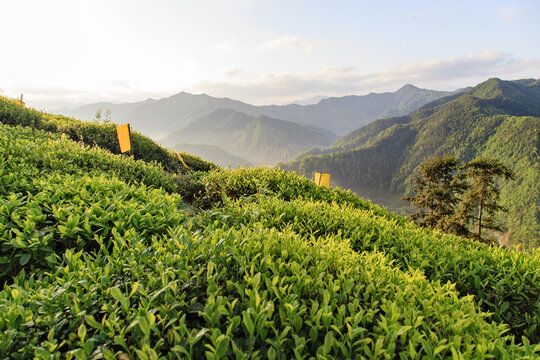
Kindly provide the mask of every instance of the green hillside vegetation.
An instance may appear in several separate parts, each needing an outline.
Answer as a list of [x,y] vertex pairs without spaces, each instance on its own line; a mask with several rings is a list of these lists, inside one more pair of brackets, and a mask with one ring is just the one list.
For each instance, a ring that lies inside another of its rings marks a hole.
[[272,165],[280,161],[285,161],[291,158],[297,153],[305,150],[314,146],[328,146],[337,138],[334,134],[326,130],[312,126],[303,126],[292,122],[269,118],[265,116],[252,116],[229,109],[219,109],[184,126],[163,139],[164,144],[174,144],[178,142],[200,143],[219,147],[235,155],[244,157],[256,165]]
[[132,359],[185,358],[319,358],[480,358],[531,359],[539,356],[540,250],[524,252],[495,247],[421,228],[400,217],[340,189],[317,187],[312,181],[280,170],[261,168],[230,170],[217,169],[186,175],[171,172],[158,163],[137,160],[51,132],[31,128],[22,116],[19,124],[0,125],[0,256],[2,289],[0,295],[0,353],[11,359],[90,358],[118,359],[121,354]]
[[501,180],[501,204],[511,210],[507,214],[500,214],[500,220],[506,230],[505,241],[528,248],[540,246],[540,236],[539,211],[540,195],[537,184],[540,180],[539,164],[540,132],[540,82],[532,80],[510,82],[497,79],[491,79],[460,95],[455,95],[435,101],[406,116],[376,121],[337,140],[328,150],[310,150],[288,163],[278,165],[283,169],[294,170],[302,175],[311,176],[316,171],[330,172],[336,184],[367,196],[372,192],[389,194],[380,202],[392,206],[393,210],[405,211],[407,205],[389,201],[399,194],[411,193],[413,176],[419,164],[432,157],[450,153],[466,162],[481,156],[496,159],[511,168],[515,174],[515,180]]
[[[92,146],[97,146],[107,150],[114,154],[119,154],[120,151],[116,135],[115,124],[111,123],[100,124],[95,122],[87,122],[65,117],[60,115],[53,115],[20,106],[18,101],[0,96],[0,124],[28,126],[34,129],[66,134],[70,139]],[[136,131],[132,131],[133,155],[134,159],[149,162],[158,162],[166,171],[180,173],[187,171],[178,161],[172,152],[160,146],[148,137],[142,135]],[[215,165],[190,154],[182,153],[183,158],[190,168],[199,171],[207,171],[216,167]]]

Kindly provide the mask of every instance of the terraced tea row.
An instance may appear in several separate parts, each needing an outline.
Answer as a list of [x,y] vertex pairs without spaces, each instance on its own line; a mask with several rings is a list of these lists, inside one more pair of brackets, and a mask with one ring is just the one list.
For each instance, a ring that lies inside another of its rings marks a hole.
[[22,275],[0,293],[0,311],[5,315],[0,318],[0,351],[14,358],[91,357],[101,354],[106,359],[114,359],[121,351],[139,359],[172,358],[267,358],[271,359],[364,357],[374,359],[404,357],[445,358],[455,356],[466,358],[484,358],[489,355],[499,358],[534,357],[534,346],[512,344],[510,339],[501,335],[507,327],[485,321],[485,314],[479,314],[471,297],[459,297],[451,284],[430,283],[420,272],[405,273],[393,267],[382,254],[375,253],[357,254],[346,243],[325,238],[311,239],[286,231],[282,232],[266,229],[208,229],[195,234],[186,223],[166,236],[143,236],[132,229],[114,238],[112,248],[93,255],[69,250],[62,256],[64,264],[39,280],[25,281]]
[[259,196],[246,201],[239,201],[228,204],[226,210],[217,210],[214,214],[226,227],[239,225],[251,227],[256,223],[268,228],[290,229],[300,234],[318,237],[332,237],[350,242],[353,249],[359,252],[382,251],[396,261],[396,265],[405,271],[410,268],[422,270],[429,279],[455,283],[458,290],[462,295],[474,294],[476,300],[484,310],[494,313],[494,321],[508,323],[513,333],[519,337],[524,334],[537,343],[540,338],[540,251],[522,253],[501,248],[489,247],[471,240],[436,233],[416,226],[408,222],[403,223],[379,217],[374,211],[365,211],[354,209],[349,206],[301,200],[286,202],[271,197]]
[[142,183],[157,188],[161,187],[170,192],[176,191],[176,187],[173,175],[163,169],[159,163],[149,163],[124,156],[115,155],[106,150],[77,143],[59,134],[40,131],[23,128],[0,125],[0,155],[2,159],[2,166],[6,173],[11,173],[14,177],[18,174],[37,177],[45,173],[97,175],[105,174],[116,177],[128,183],[135,184]]

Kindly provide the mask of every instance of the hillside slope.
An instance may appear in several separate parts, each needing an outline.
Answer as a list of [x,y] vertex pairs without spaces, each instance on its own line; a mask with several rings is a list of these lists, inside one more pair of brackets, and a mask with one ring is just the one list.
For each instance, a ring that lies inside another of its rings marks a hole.
[[265,116],[251,116],[229,109],[219,109],[182,127],[162,140],[163,144],[174,144],[180,142],[186,142],[194,144],[200,143],[219,147],[235,155],[243,157],[257,165],[272,165],[280,161],[286,161],[299,152],[315,146],[328,146],[336,139],[335,135],[329,131],[311,126],[303,126],[292,122],[269,118]]
[[[404,205],[388,200],[411,190],[413,173],[421,162],[435,155],[452,154],[466,161],[479,156],[494,156],[516,172],[516,180],[502,183],[502,203],[512,210],[508,215],[501,215],[501,220],[507,229],[511,242],[531,246],[540,246],[540,230],[538,208],[540,197],[537,186],[539,160],[538,155],[540,140],[540,82],[532,80],[513,82],[491,79],[460,95],[454,95],[429,104],[406,116],[380,120],[359,129],[339,139],[328,149],[321,151],[313,151],[297,156],[295,160],[279,166],[285,169],[297,171],[309,177],[315,171],[331,172],[335,183],[368,196],[375,192],[387,192],[386,199],[378,197],[379,201],[398,209]],[[510,196],[511,191],[518,192],[519,196]]]
[[[476,242],[423,229],[344,190],[316,186],[312,181],[284,171],[262,168],[231,170],[216,169],[183,177],[183,182],[157,164],[133,159],[72,140],[62,134],[0,123],[0,286],[0,353],[9,358],[141,358],[342,358],[365,357],[380,358],[437,357],[532,359],[540,353],[537,312],[540,305],[540,252],[523,252],[486,246]],[[178,192],[186,193],[192,187],[195,203],[187,205]]]
[[[8,125],[17,125],[31,127],[35,129],[51,132],[62,133],[73,140],[82,142],[88,145],[103,148],[115,154],[120,153],[115,126],[113,123],[107,123],[87,122],[58,115],[53,115],[20,106],[18,101],[0,96],[0,123]],[[152,140],[136,131],[131,131],[131,139],[133,147],[133,159],[159,163],[165,170],[176,173],[183,173],[187,171],[171,151],[160,146]],[[217,166],[188,153],[181,154],[185,161],[192,170],[209,171]]]

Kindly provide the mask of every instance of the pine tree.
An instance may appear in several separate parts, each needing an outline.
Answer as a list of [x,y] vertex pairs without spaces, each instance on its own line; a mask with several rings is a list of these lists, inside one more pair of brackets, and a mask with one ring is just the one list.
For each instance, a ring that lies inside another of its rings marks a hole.
[[428,160],[418,166],[422,176],[416,175],[414,179],[414,185],[413,187],[415,195],[411,197],[404,197],[403,199],[409,201],[418,208],[418,212],[409,215],[408,218],[423,226],[448,232],[463,235],[467,235],[467,229],[455,221],[456,208],[459,202],[459,196],[464,190],[464,183],[462,177],[457,174],[460,162],[457,158],[449,155],[445,155],[442,157],[435,157]]
[[512,171],[504,165],[496,160],[485,158],[479,158],[466,163],[462,168],[464,177],[467,177],[468,185],[466,190],[463,194],[456,217],[457,222],[464,226],[470,223],[475,224],[477,231],[474,236],[482,240],[482,230],[485,229],[500,231],[501,227],[497,223],[495,219],[495,214],[499,211],[507,211],[504,207],[498,204],[500,191],[497,186],[496,181],[497,177],[503,177],[507,179],[513,178]]

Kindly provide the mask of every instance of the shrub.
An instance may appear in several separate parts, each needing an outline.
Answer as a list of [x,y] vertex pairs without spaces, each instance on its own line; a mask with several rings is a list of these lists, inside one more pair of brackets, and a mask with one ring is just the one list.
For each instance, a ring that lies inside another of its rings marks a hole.
[[243,168],[235,170],[225,170],[221,169],[210,172],[201,179],[205,187],[204,199],[207,204],[218,204],[222,203],[224,196],[235,199],[256,194],[265,194],[276,197],[287,202],[294,199],[308,199],[316,201],[333,202],[350,206],[359,209],[372,210],[380,216],[401,222],[405,221],[402,217],[389,212],[385,209],[373,204],[368,200],[360,199],[353,193],[341,189],[317,186],[312,180],[284,170],[260,167],[255,168]]
[[40,178],[30,178],[19,177],[18,181],[9,187],[9,192],[0,191],[0,261],[2,265],[0,273],[0,282],[7,281],[24,268],[29,274],[42,269],[49,269],[55,262],[58,255],[62,255],[66,249],[93,251],[101,245],[109,246],[112,238],[124,236],[127,232],[135,230],[139,235],[160,234],[181,223],[185,217],[177,210],[181,202],[180,197],[166,194],[164,191],[147,189],[144,185],[133,185],[129,186],[115,178],[65,175],[54,174]]
[[145,241],[134,231],[114,239],[112,250],[93,256],[68,250],[63,257],[63,266],[56,269],[49,278],[22,282],[20,276],[0,293],[0,310],[4,315],[0,320],[0,352],[14,358],[77,358],[101,356],[106,359],[114,359],[122,352],[133,358],[263,358],[278,359],[301,358],[389,358],[408,357],[513,358],[534,356],[534,347],[529,345],[517,346],[503,334],[506,327],[485,321],[485,314],[479,313],[470,297],[458,297],[451,284],[430,283],[420,272],[404,273],[396,269],[380,253],[359,254],[352,251],[346,243],[329,239],[311,239],[291,233],[264,229],[211,229],[194,233],[186,226],[173,231],[167,236]]
[[351,247],[358,252],[382,251],[404,271],[410,268],[422,270],[429,279],[438,281],[455,283],[458,291],[464,296],[472,294],[483,309],[494,314],[494,320],[509,324],[512,332],[518,336],[525,335],[535,342],[539,341],[540,318],[538,314],[540,307],[540,250],[528,252],[520,252],[500,247],[490,247],[471,240],[454,236],[438,234],[408,222],[400,224],[396,221],[379,217],[375,211],[362,211],[341,205],[299,200],[284,202],[274,198],[258,197],[256,201],[230,203],[225,211],[226,217],[220,216],[221,222],[225,222],[225,226],[252,226],[260,223],[265,227],[281,229],[291,229],[300,234],[322,237],[334,236],[351,242]]
[[[119,155],[120,151],[116,135],[115,124],[109,123],[100,124],[95,122],[86,122],[59,115],[52,115],[21,106],[18,101],[0,96],[0,122],[6,125],[30,127],[40,130],[67,134],[73,141],[81,141],[90,146],[97,146]],[[186,168],[178,161],[172,152],[160,146],[151,139],[136,132],[132,132],[132,139],[135,159],[147,162],[159,162],[168,172],[187,172]],[[215,164],[203,160],[195,156],[182,152],[183,159],[193,171],[207,171],[218,168]]]

